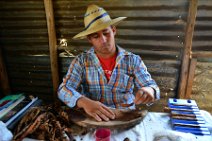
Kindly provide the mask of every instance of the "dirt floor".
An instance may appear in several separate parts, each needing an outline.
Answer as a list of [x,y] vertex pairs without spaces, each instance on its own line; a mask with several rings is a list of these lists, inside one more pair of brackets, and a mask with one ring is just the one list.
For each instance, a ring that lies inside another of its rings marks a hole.
[[192,99],[196,100],[197,103],[200,109],[205,110],[211,113],[212,115],[212,63],[198,62],[195,71],[195,76],[193,85],[192,90]]

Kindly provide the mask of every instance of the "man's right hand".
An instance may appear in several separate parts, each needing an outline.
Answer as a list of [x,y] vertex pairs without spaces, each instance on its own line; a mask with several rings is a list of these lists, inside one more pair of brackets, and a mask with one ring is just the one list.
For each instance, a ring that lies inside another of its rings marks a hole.
[[84,109],[86,113],[98,121],[103,121],[101,120],[108,121],[111,119],[115,119],[115,113],[109,108],[103,104],[101,102],[92,100],[86,97],[82,97],[80,98],[79,98],[77,102],[77,106]]

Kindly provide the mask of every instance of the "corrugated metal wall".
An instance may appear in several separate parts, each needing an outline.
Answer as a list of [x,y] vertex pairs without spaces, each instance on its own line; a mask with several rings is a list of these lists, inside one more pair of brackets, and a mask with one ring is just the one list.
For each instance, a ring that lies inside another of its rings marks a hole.
[[[113,0],[101,1],[95,0],[91,1],[65,0],[55,0],[54,3],[55,20],[58,43],[59,45],[59,39],[64,38],[68,40],[68,47],[72,50],[84,50],[90,47],[86,40],[76,41],[70,40],[73,36],[83,29],[83,17],[87,4],[97,4],[104,7],[108,11],[112,18],[120,16],[124,16],[128,17],[125,21],[118,26],[117,43],[121,45],[124,48],[137,54],[141,55],[154,79],[156,80],[160,87],[162,92],[162,97],[172,97],[176,94],[177,84],[179,73],[181,52],[183,47],[184,36],[188,9],[188,1],[182,0],[162,0],[158,1],[152,0],[147,1],[145,0]],[[48,99],[52,97],[52,85],[49,59],[48,38],[46,23],[44,6],[42,0],[37,1],[18,0],[20,1],[1,1],[1,45],[5,54],[6,64],[11,86],[13,92],[24,92],[37,95],[45,99]],[[71,58],[61,58],[60,65],[61,79],[66,71]]]
[[[113,18],[120,16],[127,16],[128,18],[118,26],[117,43],[126,49],[140,55],[146,64],[150,72],[161,88],[162,103],[169,97],[173,97],[176,95],[178,80],[180,72],[181,58],[184,42],[189,0],[133,0],[107,0],[103,1],[95,0],[53,0],[53,3],[58,44],[60,39],[67,39],[68,43],[68,49],[74,52],[79,52],[90,47],[86,40],[76,41],[71,39],[74,35],[83,30],[83,16],[88,4],[96,4],[104,7]],[[0,45],[3,49],[6,64],[11,86],[13,92],[24,92],[30,94],[35,94],[46,100],[53,99],[52,92],[53,94],[52,86],[50,66],[48,40],[47,28],[45,12],[43,0],[9,0],[11,1],[2,0],[0,3]],[[72,58],[64,57],[60,57],[60,77],[61,81]],[[203,25],[210,26],[209,22],[205,23],[201,22],[199,26]],[[60,49],[59,53],[64,51]],[[203,7],[209,8],[205,5]]]
[[12,0],[8,1],[4,0],[0,0],[0,45],[3,49],[3,55],[5,59],[5,64],[7,68],[8,75],[11,87],[13,93],[19,92],[23,92],[29,94],[33,94],[45,99],[52,99],[52,86],[50,64],[49,54],[48,37],[47,29],[46,18],[43,0],[36,0],[32,1],[26,0]]
[[207,53],[212,52],[212,1],[206,0],[199,0],[198,3],[198,10],[196,19],[196,23],[194,32],[193,43],[192,52],[195,53],[199,53],[197,54],[203,53]]

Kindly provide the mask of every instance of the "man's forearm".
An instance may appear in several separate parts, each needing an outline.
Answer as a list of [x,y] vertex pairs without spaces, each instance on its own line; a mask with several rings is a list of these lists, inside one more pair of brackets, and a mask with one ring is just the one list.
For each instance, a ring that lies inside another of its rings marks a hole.
[[78,100],[82,95],[72,88],[68,88],[64,85],[61,84],[58,90],[58,98],[68,106],[72,108],[76,106],[76,103]]

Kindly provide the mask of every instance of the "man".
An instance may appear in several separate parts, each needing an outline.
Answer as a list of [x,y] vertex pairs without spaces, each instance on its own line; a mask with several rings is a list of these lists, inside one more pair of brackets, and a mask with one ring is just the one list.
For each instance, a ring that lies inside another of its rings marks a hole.
[[112,108],[133,108],[137,104],[141,103],[146,104],[151,103],[160,98],[160,91],[157,85],[148,72],[146,67],[140,57],[119,47],[115,42],[116,28],[115,26],[127,17],[122,17],[111,19],[107,12],[102,8],[95,5],[89,5],[84,18],[85,30],[73,37],[73,39],[82,39],[87,37],[87,39],[93,46],[90,50],[79,55],[73,60],[58,90],[58,97],[67,105],[72,108],[74,107],[83,108],[86,113],[98,121],[107,121],[115,118],[115,115],[111,109]]

